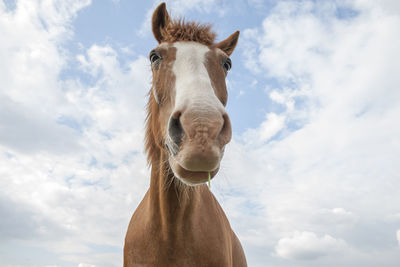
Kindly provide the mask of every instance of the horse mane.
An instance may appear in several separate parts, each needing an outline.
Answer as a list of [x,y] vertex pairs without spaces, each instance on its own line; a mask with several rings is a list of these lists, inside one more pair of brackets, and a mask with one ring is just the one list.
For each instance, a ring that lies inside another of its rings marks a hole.
[[197,42],[209,46],[213,44],[216,36],[216,33],[211,29],[212,25],[208,24],[202,24],[195,22],[187,22],[183,19],[180,18],[175,20],[171,20],[166,26],[166,27],[161,30],[161,34],[164,42],[168,42],[170,43],[180,41],[190,41]]
[[155,125],[157,121],[155,121],[158,116],[159,111],[158,104],[156,103],[152,94],[152,90],[151,88],[148,94],[147,113],[145,126],[146,130],[145,143],[145,150],[147,154],[147,162],[149,166],[153,164],[153,159],[160,156],[155,154],[158,152],[156,140],[160,135],[160,128]]

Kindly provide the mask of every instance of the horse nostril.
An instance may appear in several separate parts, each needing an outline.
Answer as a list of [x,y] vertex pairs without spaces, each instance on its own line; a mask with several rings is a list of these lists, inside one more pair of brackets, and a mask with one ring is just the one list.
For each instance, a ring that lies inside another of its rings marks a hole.
[[223,125],[221,130],[219,134],[219,138],[222,144],[227,144],[231,140],[232,134],[232,130],[230,121],[229,116],[225,113],[223,116]]
[[168,129],[168,133],[171,139],[175,144],[175,145],[179,146],[182,141],[183,130],[180,121],[181,112],[175,112],[171,117],[169,121]]

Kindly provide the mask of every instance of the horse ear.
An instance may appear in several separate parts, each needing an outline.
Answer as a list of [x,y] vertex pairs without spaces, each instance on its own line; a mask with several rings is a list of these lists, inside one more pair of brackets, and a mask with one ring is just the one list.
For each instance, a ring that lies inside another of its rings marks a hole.
[[156,9],[153,14],[152,19],[152,30],[155,38],[160,44],[163,40],[162,33],[161,33],[163,28],[164,29],[168,24],[170,20],[170,18],[166,8],[166,5],[163,1]]
[[226,39],[216,44],[215,47],[220,49],[226,53],[229,57],[232,54],[237,44],[240,32],[241,31],[236,31],[236,32],[232,34]]

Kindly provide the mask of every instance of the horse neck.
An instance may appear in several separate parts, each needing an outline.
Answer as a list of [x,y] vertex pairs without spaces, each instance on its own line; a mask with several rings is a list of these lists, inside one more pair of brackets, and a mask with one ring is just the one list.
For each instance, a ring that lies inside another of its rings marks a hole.
[[204,204],[201,200],[204,194],[210,194],[208,188],[204,185],[192,187],[184,184],[173,177],[173,174],[168,165],[168,155],[157,150],[156,156],[152,158],[151,179],[149,192],[150,202],[150,208],[152,212],[153,219],[158,220],[165,231],[170,232],[171,228],[175,228],[180,227],[180,223],[183,222],[187,223],[196,212],[198,205]]

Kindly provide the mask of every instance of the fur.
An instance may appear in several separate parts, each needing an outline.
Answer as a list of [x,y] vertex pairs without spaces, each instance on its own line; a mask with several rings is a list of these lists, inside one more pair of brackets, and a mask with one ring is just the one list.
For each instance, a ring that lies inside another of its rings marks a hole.
[[195,22],[187,22],[182,19],[176,19],[167,24],[166,27],[161,30],[162,39],[164,43],[165,42],[171,43],[181,41],[191,41],[200,43],[204,45],[210,46],[214,44],[214,41],[216,37],[216,33],[211,30],[211,24],[202,24]]

